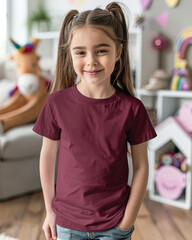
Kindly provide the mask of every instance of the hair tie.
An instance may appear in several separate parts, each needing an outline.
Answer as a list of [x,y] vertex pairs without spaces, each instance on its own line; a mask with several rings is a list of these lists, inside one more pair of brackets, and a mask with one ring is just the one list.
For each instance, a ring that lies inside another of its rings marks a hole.
[[104,10],[108,12],[111,14],[112,16],[112,12],[107,9]]
[[77,13],[74,17],[73,15],[73,19],[77,18],[79,15],[79,13]]

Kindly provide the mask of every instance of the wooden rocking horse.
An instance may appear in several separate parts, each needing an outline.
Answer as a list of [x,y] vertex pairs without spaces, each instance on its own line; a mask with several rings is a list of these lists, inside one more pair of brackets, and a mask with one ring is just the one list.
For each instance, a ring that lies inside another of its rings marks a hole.
[[16,68],[19,78],[16,86],[10,94],[10,98],[0,107],[0,134],[4,132],[13,127],[21,125],[32,122],[36,120],[45,102],[48,95],[48,88],[49,82],[44,79],[41,75],[41,71],[38,62],[40,57],[36,53],[35,51],[39,41],[39,39],[32,39],[31,42],[23,46],[21,46],[15,42],[11,38],[10,40],[16,49],[15,53],[9,58],[14,60],[16,64]]

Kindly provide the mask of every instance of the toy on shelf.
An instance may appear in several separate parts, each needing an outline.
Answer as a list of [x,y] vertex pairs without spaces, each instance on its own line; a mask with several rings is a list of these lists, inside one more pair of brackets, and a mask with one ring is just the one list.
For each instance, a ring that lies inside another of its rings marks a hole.
[[171,84],[171,90],[181,90],[183,91],[190,90],[192,86],[192,81],[190,75],[190,73],[188,67],[188,63],[186,59],[186,54],[188,46],[192,44],[192,28],[189,28],[180,33],[180,34],[177,39],[175,47],[175,52],[176,50],[175,57],[175,64],[174,68],[173,73]]
[[49,81],[45,80],[41,75],[41,71],[38,62],[40,57],[36,53],[36,49],[40,39],[32,39],[31,42],[23,46],[21,46],[11,39],[10,39],[16,50],[14,54],[9,58],[15,61],[16,65],[16,69],[19,77],[18,79],[18,83],[10,93],[10,97],[0,108],[0,134],[4,132],[13,127],[21,125],[32,122],[36,120],[44,104],[48,94]]
[[160,161],[162,167],[163,164],[164,165],[172,165],[173,161],[172,154],[163,154],[161,157],[161,163]]
[[177,118],[178,120],[186,130],[187,132],[192,133],[192,101],[188,102],[183,103],[179,110],[179,112]]
[[168,46],[168,39],[162,35],[157,35],[159,36],[154,37],[152,41],[152,45],[159,53],[158,68],[153,74],[149,80],[149,82],[144,88],[149,91],[156,91],[162,89],[166,89],[168,86],[168,76],[166,72],[162,69],[162,51],[164,51]]
[[156,169],[161,168],[159,167],[171,165],[177,168],[181,171],[185,172],[187,171],[187,167],[185,161],[186,157],[181,153],[180,152],[174,153],[176,152],[172,152],[170,153],[162,154],[161,158],[159,163],[156,164],[159,164],[155,166]]
[[145,84],[145,89],[149,91],[156,91],[160,89],[166,89],[168,85],[168,76],[165,71],[161,69],[157,69],[153,74],[149,80],[149,82],[146,86]]
[[181,153],[180,152],[176,153],[172,152],[172,153],[163,154],[160,159],[160,162],[156,163],[155,166],[156,170],[155,171],[155,181],[157,190],[161,196],[162,196],[168,199],[178,199],[181,195],[183,191],[186,186],[187,178],[186,173],[188,169],[187,165],[185,161],[185,156]]

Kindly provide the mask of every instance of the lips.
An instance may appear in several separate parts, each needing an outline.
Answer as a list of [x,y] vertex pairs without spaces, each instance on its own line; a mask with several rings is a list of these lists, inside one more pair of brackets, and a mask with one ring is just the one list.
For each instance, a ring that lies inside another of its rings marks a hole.
[[93,75],[91,76],[96,75],[102,71],[103,70],[97,70],[89,71],[85,70],[83,71],[89,75]]

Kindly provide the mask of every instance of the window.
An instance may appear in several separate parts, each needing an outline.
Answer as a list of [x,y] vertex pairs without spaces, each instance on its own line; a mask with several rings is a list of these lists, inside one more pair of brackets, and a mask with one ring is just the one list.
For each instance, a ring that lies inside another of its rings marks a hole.
[[7,1],[9,0],[1,0],[0,13],[0,37],[1,35],[0,40],[0,59],[4,59],[6,57],[7,51],[7,33],[8,21],[7,23],[8,16],[7,12],[8,6],[6,5],[8,5]]

